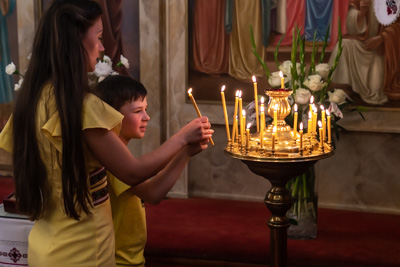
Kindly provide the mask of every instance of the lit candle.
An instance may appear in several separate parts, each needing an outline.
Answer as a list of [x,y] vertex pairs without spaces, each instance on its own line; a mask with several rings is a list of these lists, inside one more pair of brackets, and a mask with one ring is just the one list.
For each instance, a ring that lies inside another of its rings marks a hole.
[[274,127],[273,126],[272,139],[271,143],[272,147],[272,150],[275,150],[275,145],[276,133],[276,129],[278,128]]
[[308,127],[308,134],[311,134],[312,132],[312,113],[313,112],[309,111]]
[[[239,108],[238,112],[241,112],[243,108],[242,105],[242,92],[243,91],[239,90]],[[239,121],[241,124],[240,113],[239,115]]]
[[[265,115],[265,111],[264,102],[264,100],[265,102],[264,97],[261,97],[260,101],[261,103],[261,107],[262,107],[264,111],[264,115]],[[260,123],[260,129],[261,127],[261,121]],[[260,116],[260,121],[261,119],[261,114]],[[264,120],[265,122],[265,117],[264,116]],[[265,127],[265,123],[264,124],[264,129]],[[260,130],[261,132],[261,129]]]
[[228,118],[226,106],[225,96],[224,92],[225,88],[225,85],[223,85],[221,89],[221,95],[223,107],[225,122],[226,129],[227,139],[230,140],[230,134]]
[[320,121],[318,121],[319,131],[320,144],[320,148],[323,148],[323,141],[324,141],[323,137],[323,133],[322,122]]
[[233,118],[234,122],[233,125],[232,133],[233,132],[232,138],[233,142],[238,134],[237,129],[237,119],[238,106],[239,90],[237,90],[235,96],[235,104]]
[[285,88],[284,81],[284,77],[282,71],[279,71],[279,75],[281,78],[281,88]]
[[298,113],[297,109],[298,109],[297,104],[296,103],[294,106],[294,124],[293,122],[294,131],[293,129],[294,138],[296,138],[297,130]]
[[242,113],[242,115],[240,123],[241,139],[241,145],[244,146],[244,140],[245,124],[246,116],[246,112],[243,108]]
[[320,106],[321,110],[321,117],[323,132],[323,138],[325,142],[326,139],[326,121],[325,116],[326,112],[323,105]]
[[327,109],[326,113],[327,117],[327,121],[328,137],[328,142],[330,145],[331,141],[331,117],[329,112]]
[[246,148],[249,149],[250,147],[250,131],[251,123],[249,123],[247,124],[246,133]]
[[277,127],[277,118],[278,104],[275,104],[274,109],[274,127],[278,128]]
[[259,132],[259,123],[258,100],[257,84],[256,77],[254,76],[252,76],[254,91],[255,110],[256,114],[256,120],[257,132]]
[[300,122],[299,130],[300,136],[300,150],[302,150],[303,144],[303,124],[304,123]]
[[314,98],[312,95],[310,98],[309,111],[312,111],[313,110],[313,106]]
[[260,118],[261,122],[260,133],[260,145],[262,149],[263,147],[263,135],[265,134],[263,134],[265,126],[265,119],[264,108],[263,103],[260,108]]
[[316,134],[317,132],[317,113],[318,111],[315,105],[313,105],[313,116],[312,120],[313,124],[313,130]]
[[[197,113],[199,118],[202,117],[202,116],[198,107],[194,98],[192,94],[192,89],[191,87],[188,91],[188,95]],[[214,143],[212,139],[213,138],[210,138],[210,142],[213,146],[214,144]]]

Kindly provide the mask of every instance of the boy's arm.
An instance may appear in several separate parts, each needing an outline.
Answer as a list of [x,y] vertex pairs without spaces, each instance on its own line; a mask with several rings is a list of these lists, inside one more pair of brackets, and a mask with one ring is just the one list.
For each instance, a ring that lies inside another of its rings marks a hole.
[[189,145],[184,147],[167,165],[167,166],[151,179],[147,180],[140,184],[131,188],[130,191],[139,197],[146,202],[155,205],[159,203],[166,195],[168,193],[179,177],[182,171],[188,162],[191,156],[200,152],[206,148],[206,146],[198,144],[199,145]]

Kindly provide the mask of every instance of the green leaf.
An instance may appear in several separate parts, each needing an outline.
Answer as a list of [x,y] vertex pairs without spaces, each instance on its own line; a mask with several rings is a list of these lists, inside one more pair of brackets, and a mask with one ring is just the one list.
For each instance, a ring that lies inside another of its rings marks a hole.
[[266,64],[259,54],[258,54],[256,46],[254,37],[253,30],[252,26],[250,24],[250,31],[252,47],[252,51],[253,53],[256,57],[262,66],[265,72],[265,73],[268,80],[270,76],[270,72]]
[[282,41],[285,36],[286,33],[284,33],[281,37],[277,44],[277,45],[274,52],[275,64],[276,62],[277,69],[279,69],[279,66],[280,64],[278,60],[278,53],[280,45]]

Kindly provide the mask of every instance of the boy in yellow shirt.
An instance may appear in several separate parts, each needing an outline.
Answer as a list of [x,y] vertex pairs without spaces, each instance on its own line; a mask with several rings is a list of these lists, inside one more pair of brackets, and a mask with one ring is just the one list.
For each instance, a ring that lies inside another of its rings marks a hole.
[[[157,204],[163,199],[178,179],[180,174],[191,157],[205,149],[208,145],[205,143],[200,143],[196,145],[188,145],[178,152],[172,160],[166,164],[163,170],[158,173],[154,173],[153,177],[134,187],[130,187],[115,177],[110,173],[108,173],[108,179],[115,235],[115,245],[116,249],[115,253],[117,266],[144,266],[145,259],[143,254],[147,239],[145,210],[144,203]],[[147,113],[147,92],[144,86],[138,81],[126,76],[114,75],[116,76],[109,76],[97,85],[96,93],[102,100],[110,105],[124,115],[122,126],[119,137],[127,145],[131,139],[140,139],[144,137],[147,124],[150,119]]]

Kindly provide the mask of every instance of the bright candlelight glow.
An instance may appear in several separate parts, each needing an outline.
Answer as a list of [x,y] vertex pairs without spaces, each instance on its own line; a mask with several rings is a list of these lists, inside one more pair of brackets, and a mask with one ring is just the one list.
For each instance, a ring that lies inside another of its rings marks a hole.
[[293,133],[295,138],[296,138],[297,130],[298,113],[298,110],[297,112],[298,108],[296,103],[294,106],[294,121],[293,126],[294,128]]
[[327,109],[326,113],[327,117],[327,121],[328,137],[328,142],[330,145],[331,141],[331,117],[329,112]]
[[281,78],[281,88],[285,88],[284,81],[284,79],[282,71],[279,71],[279,75]]
[[254,75],[252,76],[254,91],[254,99],[255,105],[256,119],[257,133],[259,130],[259,123],[258,100],[257,84],[256,77]]
[[230,140],[230,134],[228,118],[226,104],[224,90],[225,92],[225,85],[223,85],[221,89],[221,95],[223,107],[225,123],[226,129],[227,139]]
[[320,144],[321,149],[323,146],[323,141],[324,141],[323,137],[323,133],[322,122],[320,121],[318,121],[319,130]]
[[326,120],[325,116],[326,112],[323,105],[320,106],[321,112],[321,117],[323,132],[323,138],[325,142],[326,139]]
[[[191,87],[188,91],[188,95],[197,113],[199,118],[202,117],[202,116],[198,107],[194,98],[192,94],[192,89]],[[214,143],[212,139],[213,138],[210,138],[210,142],[214,147]]]
[[309,111],[312,111],[313,109],[314,98],[312,95],[310,98]]
[[303,145],[303,124],[304,123],[300,122],[300,127],[299,125],[300,132],[299,130],[300,136],[300,150],[302,149]]
[[262,149],[263,147],[263,134],[265,126],[265,117],[264,110],[264,106],[262,103],[260,110],[260,118],[261,122],[260,133],[260,145]]
[[246,129],[246,148],[249,149],[250,147],[250,131],[251,123],[248,123]]

